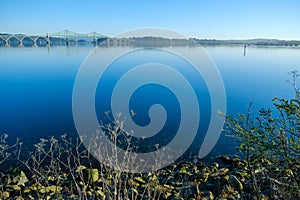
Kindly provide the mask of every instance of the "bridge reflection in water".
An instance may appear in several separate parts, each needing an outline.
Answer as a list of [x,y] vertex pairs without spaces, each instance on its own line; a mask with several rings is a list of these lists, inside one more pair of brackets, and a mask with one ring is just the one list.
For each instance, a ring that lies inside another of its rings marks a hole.
[[[60,32],[54,33],[48,33],[40,35],[18,34],[4,34],[0,35],[0,46],[7,46],[5,47],[14,46],[40,46],[61,45],[65,45],[69,46],[70,44],[87,43],[91,42],[95,45],[97,45],[98,41],[103,41],[103,40],[108,38],[108,37],[98,33],[94,31],[95,32],[87,33],[78,33],[70,31],[66,29],[66,30]],[[88,41],[91,40],[93,41]]]

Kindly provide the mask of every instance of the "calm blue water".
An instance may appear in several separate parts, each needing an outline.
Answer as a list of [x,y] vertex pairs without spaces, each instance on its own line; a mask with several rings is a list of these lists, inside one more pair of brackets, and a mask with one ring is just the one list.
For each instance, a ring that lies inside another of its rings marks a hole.
[[[49,48],[0,48],[0,133],[8,133],[11,138],[20,137],[28,144],[33,144],[41,137],[56,136],[66,133],[72,136],[77,136],[72,114],[72,91],[75,78],[81,64],[92,48],[88,47],[53,47]],[[225,86],[227,97],[227,109],[229,114],[245,113],[250,100],[255,99],[253,110],[255,111],[263,107],[271,107],[271,101],[274,96],[290,98],[294,95],[291,87],[285,82],[289,77],[288,72],[292,70],[300,70],[300,49],[292,48],[247,47],[247,55],[243,56],[243,46],[206,46],[206,50],[217,66],[222,76]],[[178,102],[172,93],[166,88],[154,84],[140,88],[133,96],[131,102],[131,108],[139,114],[136,123],[142,125],[149,123],[149,119],[146,113],[151,105],[158,103],[164,106],[168,114],[167,124],[161,132],[151,139],[158,142],[164,136],[162,144],[166,144],[173,136],[164,134],[178,128]],[[142,51],[138,57],[128,57],[124,60],[117,61],[106,71],[103,80],[99,83],[104,83],[107,87],[97,89],[96,102],[97,115],[99,119],[105,120],[104,112],[110,109],[109,99],[113,86],[123,73],[131,69],[124,67],[124,62],[130,66],[137,64],[147,58],[155,56],[162,61],[177,67],[189,64],[169,55],[163,54],[153,51]],[[196,89],[197,96],[201,101],[201,119],[199,133],[196,139],[198,144],[203,138],[202,132],[206,130],[210,115],[210,103],[209,94],[205,84],[201,78],[193,76],[193,69],[187,67],[179,72],[191,78],[191,83]],[[235,147],[223,136],[215,148],[215,154],[229,152]]]

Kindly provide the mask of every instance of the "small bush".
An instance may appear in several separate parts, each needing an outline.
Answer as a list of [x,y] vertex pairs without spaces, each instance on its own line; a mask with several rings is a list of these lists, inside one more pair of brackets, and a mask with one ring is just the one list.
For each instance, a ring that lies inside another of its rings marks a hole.
[[273,112],[269,109],[260,109],[259,116],[254,119],[250,119],[251,108],[252,102],[250,103],[247,115],[239,114],[238,118],[226,117],[226,129],[229,134],[237,139],[240,143],[239,147],[237,148],[242,155],[239,159],[241,161],[238,167],[242,168],[245,172],[246,181],[252,191],[253,196],[257,199],[261,199],[266,196],[272,199],[282,198],[285,199],[300,199],[300,146],[299,142],[300,132],[300,105],[299,90],[296,86],[296,79],[298,75],[296,71],[291,71],[292,81],[289,81],[294,88],[295,92],[295,98],[290,100],[274,97],[273,104],[275,108]]

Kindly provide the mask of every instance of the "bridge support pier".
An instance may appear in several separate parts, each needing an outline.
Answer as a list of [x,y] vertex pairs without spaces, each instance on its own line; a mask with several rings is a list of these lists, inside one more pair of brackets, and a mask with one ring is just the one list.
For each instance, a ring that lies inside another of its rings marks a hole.
[[48,32],[46,35],[47,46],[51,47],[50,46],[50,40]]
[[9,47],[10,46],[9,41],[10,40],[5,40],[5,47]]
[[97,47],[97,38],[94,38],[93,41],[95,47]]

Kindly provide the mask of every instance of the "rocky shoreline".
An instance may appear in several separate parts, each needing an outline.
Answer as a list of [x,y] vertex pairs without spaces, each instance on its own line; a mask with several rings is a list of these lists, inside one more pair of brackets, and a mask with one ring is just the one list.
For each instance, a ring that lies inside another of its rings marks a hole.
[[[117,199],[171,199],[175,200],[184,199],[204,199],[202,200],[227,199],[233,200],[242,199],[257,199],[249,179],[249,175],[242,160],[238,157],[220,156],[215,159],[215,162],[208,164],[201,162],[191,162],[183,161],[172,164],[165,168],[157,171],[141,174],[116,173],[108,170],[104,174],[101,170],[84,166],[78,166],[74,174],[79,176],[73,179],[64,173],[65,177],[49,175],[46,184],[38,183],[26,173],[19,169],[15,169],[1,173],[1,188],[0,197],[3,199],[82,199],[81,195],[77,193],[74,181],[78,181],[77,186],[84,188],[85,199],[113,199],[113,195],[116,191],[116,182],[120,185],[117,191]],[[281,187],[284,183],[277,180],[261,176],[261,180],[257,180],[257,183],[262,186],[260,197],[263,199],[284,199],[280,191]],[[65,179],[58,184],[56,178]],[[261,173],[258,169],[256,173]]]

